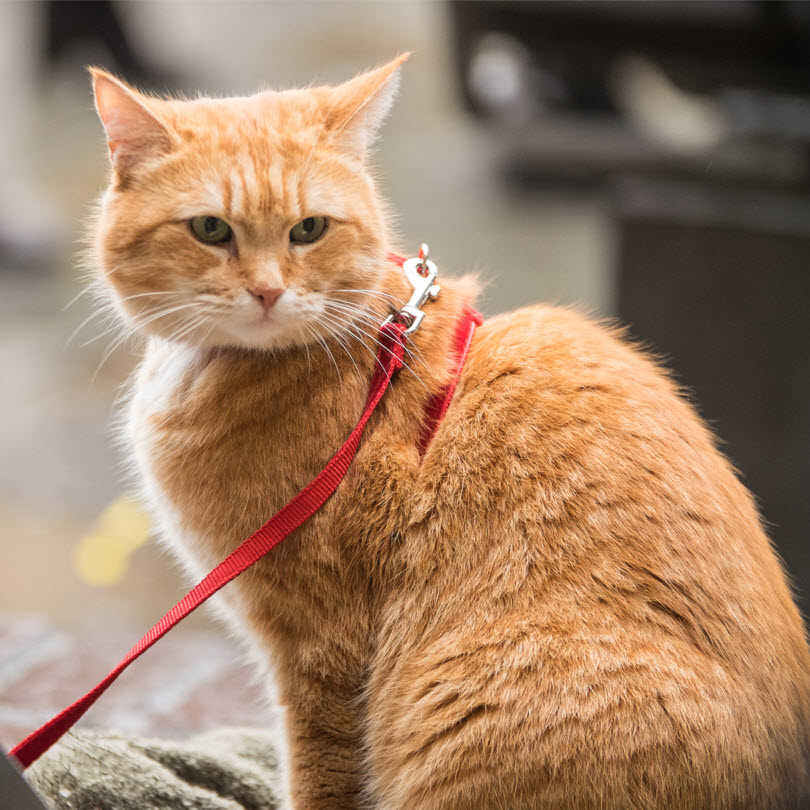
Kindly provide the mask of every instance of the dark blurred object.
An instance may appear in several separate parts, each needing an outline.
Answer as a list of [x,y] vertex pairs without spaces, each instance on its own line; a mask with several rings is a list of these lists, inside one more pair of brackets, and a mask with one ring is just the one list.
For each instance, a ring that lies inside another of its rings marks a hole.
[[[529,53],[530,59],[524,66],[530,75],[551,77],[550,85],[540,81],[527,89],[543,103],[580,110],[615,111],[606,82],[616,62],[629,52],[656,59],[680,86],[692,92],[713,92],[720,86],[744,86],[783,93],[805,93],[810,75],[810,9],[805,2],[718,0],[707,2],[660,0],[646,2],[599,0],[536,0],[532,2],[465,0],[451,3],[457,44],[457,55],[465,97],[471,109],[482,114],[493,114],[484,89],[475,85],[475,58],[480,55],[481,40],[495,33]],[[549,85],[557,88],[557,94],[546,95]]]
[[15,766],[0,752],[0,806],[9,810],[46,810],[45,806],[36,795]]
[[755,185],[806,185],[810,177],[807,154],[810,138],[810,4],[802,2],[727,0],[719,2],[619,2],[584,0],[528,2],[451,1],[458,71],[465,103],[474,114],[509,129],[514,161],[510,178],[545,181],[550,175],[600,179],[613,172],[631,169],[680,174],[691,173]]
[[51,0],[45,3],[45,25],[44,56],[47,63],[53,65],[72,53],[86,51],[106,53],[113,63],[110,67],[121,74],[130,82],[145,88],[158,88],[171,85],[177,80],[148,62],[132,44],[121,16],[121,3],[111,2],[107,0]]
[[803,609],[810,608],[810,291],[810,2],[717,2],[600,2],[559,0],[555,2],[452,2],[457,62],[464,99],[470,111],[500,131],[511,155],[507,176],[512,186],[541,190],[562,184],[607,191],[617,235],[618,313],[634,335],[664,356],[721,438],[725,450],[758,500],[769,530],[796,583]]

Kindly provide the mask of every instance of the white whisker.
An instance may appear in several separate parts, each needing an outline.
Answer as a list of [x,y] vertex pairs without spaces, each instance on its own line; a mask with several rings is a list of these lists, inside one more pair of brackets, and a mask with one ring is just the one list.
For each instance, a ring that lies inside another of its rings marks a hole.
[[331,360],[335,368],[339,382],[342,381],[342,376],[334,356],[329,348],[327,343],[323,337],[319,335],[316,335],[317,341],[323,348]]
[[140,330],[147,325],[159,319],[176,312],[200,306],[197,302],[193,301],[171,306],[167,308],[160,309],[147,312],[145,320],[135,318],[135,327]]
[[[67,339],[65,343],[66,349],[78,335],[85,326],[93,320],[100,317],[105,316],[109,318],[114,318],[116,322],[119,320],[111,303],[109,303],[103,307],[96,310],[83,320],[73,331]],[[106,330],[104,334],[109,333]]]
[[328,299],[328,303],[332,305],[339,305],[345,311],[368,323],[371,326],[380,326],[382,319],[379,314],[365,308],[361,308],[350,302],[343,301],[342,299]]
[[[372,318],[367,312],[345,302],[334,300],[329,300],[327,306],[334,312],[340,312],[341,314],[349,316],[350,319],[361,321],[377,330],[380,326],[380,322],[376,317]],[[413,344],[407,343],[402,345],[406,353],[414,362],[426,367],[426,364],[419,349]],[[363,330],[364,334],[371,335]]]
[[200,313],[193,313],[190,318],[188,323],[184,325],[182,321],[177,330],[169,336],[168,340],[175,342],[179,342],[192,333],[201,326],[208,320],[208,314],[204,312]]
[[311,325],[305,322],[300,324],[299,323],[299,328],[303,346],[306,352],[308,367],[308,373],[312,372],[310,347],[308,338],[312,340],[317,340],[317,335]]
[[94,286],[93,282],[85,286],[63,306],[61,311],[65,312],[84,296],[93,290]]
[[118,318],[115,318],[113,323],[109,324],[102,332],[87,340],[79,344],[79,348],[84,348],[119,329],[125,328]]
[[120,336],[111,342],[110,346],[105,351],[91,378],[91,382],[95,382],[96,379],[102,368],[115,351],[128,339],[134,335],[134,331],[124,330]]
[[[151,310],[140,314],[133,319],[135,329],[139,329],[157,319],[173,312],[192,306],[197,306],[193,303],[189,303],[162,310],[160,308]],[[79,347],[83,348],[104,337],[114,331],[120,326],[116,317],[116,322],[109,326],[102,332],[94,337],[82,343]],[[152,316],[145,319],[147,320],[137,320],[145,316]],[[72,334],[69,340],[73,338]]]
[[[339,313],[333,312],[333,316],[337,322],[347,330],[347,334],[353,334],[356,339],[363,345],[366,343],[358,336],[358,332],[370,339],[378,346],[389,351],[385,345],[374,336],[357,325],[357,323],[340,317]],[[410,364],[403,359],[402,364],[426,390],[429,390],[421,377]],[[398,345],[402,346],[406,354],[408,353],[407,345],[397,340]]]
[[358,379],[363,380],[363,376],[360,372],[359,368],[346,343],[341,334],[339,329],[332,329],[328,322],[319,324],[324,328],[325,328],[346,354],[351,362],[357,375]]
[[397,308],[404,304],[405,300],[391,294],[379,290],[363,288],[347,288],[343,289],[333,289],[328,292],[333,293],[342,293],[359,294],[367,296],[372,296],[381,299],[389,301]]
[[90,380],[95,381],[100,371],[114,352],[140,329],[153,322],[176,312],[200,306],[197,302],[187,302],[181,304],[149,311],[141,315],[140,319],[135,319],[134,327],[129,327],[125,324],[121,325],[123,332],[120,336],[112,341],[105,351],[100,362]]
[[[69,346],[85,326],[94,319],[103,316],[113,317],[117,321],[119,316],[112,301],[108,301],[97,310],[92,313],[77,326],[66,341],[66,347]],[[155,291],[135,294],[122,299],[121,302],[127,301],[135,298],[165,295],[180,295],[181,293],[174,291]],[[92,338],[79,345],[81,349],[105,336],[116,328],[116,324],[109,325],[104,331]]]
[[167,295],[179,296],[187,294],[179,291],[169,290],[171,291],[155,291],[138,293],[119,299],[120,303],[139,298]]

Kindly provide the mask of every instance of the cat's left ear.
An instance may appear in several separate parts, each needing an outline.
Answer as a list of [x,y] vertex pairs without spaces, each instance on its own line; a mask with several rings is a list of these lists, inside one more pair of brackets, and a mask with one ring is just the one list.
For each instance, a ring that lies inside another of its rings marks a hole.
[[362,160],[368,149],[374,141],[383,122],[391,108],[399,85],[399,68],[409,57],[411,53],[404,53],[390,62],[376,69],[360,75],[349,81],[330,89],[330,106],[325,125],[332,141],[341,149]]

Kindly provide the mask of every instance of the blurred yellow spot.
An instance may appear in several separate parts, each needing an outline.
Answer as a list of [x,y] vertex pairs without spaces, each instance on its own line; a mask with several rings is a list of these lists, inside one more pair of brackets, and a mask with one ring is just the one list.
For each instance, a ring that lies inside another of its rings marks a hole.
[[124,496],[113,502],[102,514],[92,532],[80,541],[73,551],[72,560],[74,570],[83,581],[91,585],[100,587],[111,586],[120,581],[126,571],[132,553],[149,539],[150,521],[148,516],[138,504]]

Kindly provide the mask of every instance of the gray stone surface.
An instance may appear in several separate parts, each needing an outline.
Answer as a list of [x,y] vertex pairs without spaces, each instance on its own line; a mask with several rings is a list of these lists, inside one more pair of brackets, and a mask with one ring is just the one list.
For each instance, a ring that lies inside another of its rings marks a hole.
[[28,771],[27,778],[53,810],[221,810],[274,810],[282,806],[282,791],[276,735],[249,729],[220,729],[180,743],[156,739],[143,739],[86,731],[71,735],[49,752]]

